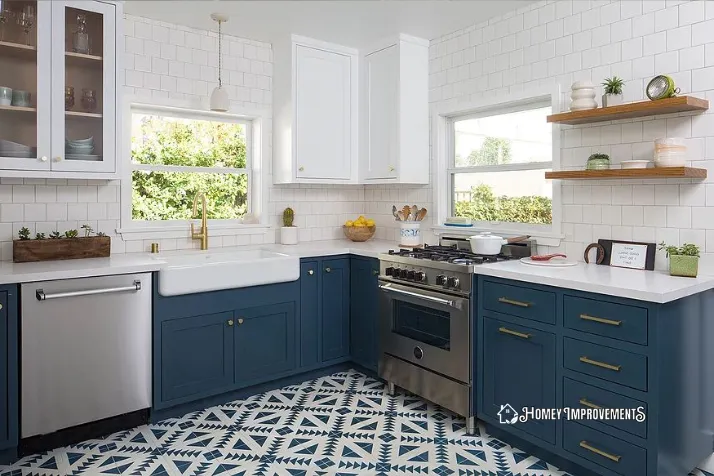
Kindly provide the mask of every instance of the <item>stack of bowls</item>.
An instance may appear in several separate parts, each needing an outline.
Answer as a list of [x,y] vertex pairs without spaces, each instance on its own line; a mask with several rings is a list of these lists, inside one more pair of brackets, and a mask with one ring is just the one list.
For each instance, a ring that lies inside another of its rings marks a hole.
[[30,158],[36,156],[36,149],[29,146],[14,142],[0,139],[0,157],[21,158]]
[[74,140],[66,139],[65,146],[65,151],[67,155],[67,159],[78,158],[83,158],[77,156],[91,156],[94,150],[94,141],[93,136],[85,139],[76,139]]
[[656,167],[681,167],[686,165],[687,149],[683,138],[672,137],[670,138],[662,138],[655,141],[654,161]]

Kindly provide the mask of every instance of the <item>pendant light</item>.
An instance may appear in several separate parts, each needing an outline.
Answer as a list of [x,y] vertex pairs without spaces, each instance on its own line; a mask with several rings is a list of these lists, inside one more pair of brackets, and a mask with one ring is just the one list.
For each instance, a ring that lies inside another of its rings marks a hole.
[[218,23],[218,85],[212,92],[210,98],[210,110],[223,112],[228,111],[230,104],[230,100],[227,91],[222,86],[222,79],[221,75],[222,63],[222,32],[221,27],[222,23],[228,21],[228,16],[217,13],[211,14],[211,18]]

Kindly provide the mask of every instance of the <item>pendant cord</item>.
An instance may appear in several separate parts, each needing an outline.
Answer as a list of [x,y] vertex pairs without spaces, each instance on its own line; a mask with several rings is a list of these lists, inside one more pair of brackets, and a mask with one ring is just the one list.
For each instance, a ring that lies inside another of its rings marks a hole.
[[222,22],[218,20],[218,31],[219,35],[218,42],[218,56],[219,54],[218,63],[218,78],[219,88],[223,87],[222,86],[221,72],[222,66],[222,37],[221,26]]

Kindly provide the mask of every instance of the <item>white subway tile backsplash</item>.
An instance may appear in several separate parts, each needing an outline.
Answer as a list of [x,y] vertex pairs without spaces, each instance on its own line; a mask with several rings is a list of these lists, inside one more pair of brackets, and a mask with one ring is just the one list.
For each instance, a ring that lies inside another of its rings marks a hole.
[[667,220],[667,206],[648,206],[644,208],[644,223],[648,226],[658,227],[662,227],[666,226]]

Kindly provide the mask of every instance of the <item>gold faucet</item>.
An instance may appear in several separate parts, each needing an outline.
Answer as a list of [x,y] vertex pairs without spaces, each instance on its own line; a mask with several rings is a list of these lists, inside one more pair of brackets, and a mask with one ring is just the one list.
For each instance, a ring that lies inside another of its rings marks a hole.
[[197,209],[198,197],[202,197],[202,207],[201,228],[199,233],[196,233],[194,229],[194,224],[191,222],[190,226],[192,239],[200,239],[201,241],[200,250],[208,250],[208,233],[207,222],[206,199],[205,195],[202,193],[197,193],[194,199],[193,206],[192,218],[196,216]]

